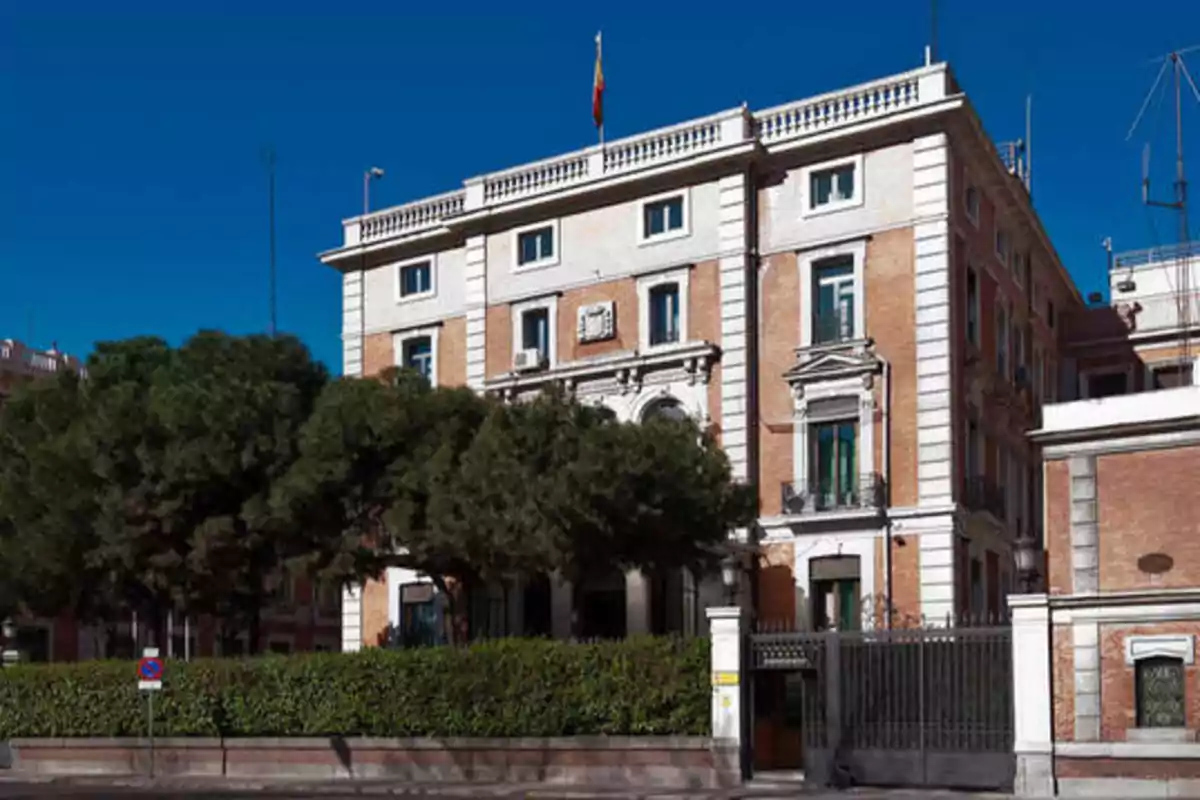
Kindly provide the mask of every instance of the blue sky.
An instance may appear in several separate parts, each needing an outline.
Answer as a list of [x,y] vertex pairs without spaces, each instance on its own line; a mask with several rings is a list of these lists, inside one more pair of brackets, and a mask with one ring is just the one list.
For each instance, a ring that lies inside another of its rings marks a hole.
[[[280,328],[301,335],[318,357],[340,371],[340,282],[314,255],[340,243],[340,220],[361,207],[361,170],[375,163],[388,171],[372,197],[377,207],[456,187],[467,177],[593,143],[590,108],[594,32],[604,29],[607,133],[613,138],[746,103],[758,108],[918,66],[929,32],[929,6],[921,0],[860,0],[856,3],[476,2],[445,4],[386,2],[53,2],[0,5],[0,339],[9,335],[83,354],[98,340],[157,333],[175,343],[201,327],[248,333],[267,327],[267,181],[261,153],[268,144],[277,151]],[[1021,136],[1025,93],[1034,93],[1034,201],[1063,259],[1084,291],[1104,285],[1103,236],[1123,250],[1172,240],[1173,222],[1163,211],[1151,217],[1140,205],[1141,146],[1151,136],[1160,188],[1170,190],[1170,119],[1165,105],[1129,143],[1126,134],[1157,71],[1152,56],[1200,42],[1200,4],[1194,0],[1124,3],[1015,2],[1008,4],[939,0],[940,53],[950,61],[994,138]],[[1194,183],[1200,186],[1200,112],[1187,107]],[[1192,72],[1200,80],[1200,51],[1194,52]]]

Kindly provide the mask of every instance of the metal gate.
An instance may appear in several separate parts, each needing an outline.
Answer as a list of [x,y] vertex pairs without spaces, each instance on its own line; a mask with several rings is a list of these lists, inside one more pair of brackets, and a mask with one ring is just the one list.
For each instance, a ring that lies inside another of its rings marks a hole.
[[1011,628],[998,627],[910,629],[872,632],[759,632],[751,635],[751,654],[757,692],[766,679],[787,673],[794,688],[790,726],[798,729],[805,781],[817,785],[917,786],[1007,791],[1014,778]]

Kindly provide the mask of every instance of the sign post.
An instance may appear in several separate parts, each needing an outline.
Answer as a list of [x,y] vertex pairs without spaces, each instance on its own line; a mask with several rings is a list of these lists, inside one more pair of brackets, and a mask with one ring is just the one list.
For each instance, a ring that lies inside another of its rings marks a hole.
[[154,694],[162,689],[162,682],[164,671],[163,663],[159,656],[158,648],[144,648],[142,657],[137,666],[138,690],[147,694],[148,716],[149,762],[149,773],[151,778],[155,778],[155,765],[153,700]]

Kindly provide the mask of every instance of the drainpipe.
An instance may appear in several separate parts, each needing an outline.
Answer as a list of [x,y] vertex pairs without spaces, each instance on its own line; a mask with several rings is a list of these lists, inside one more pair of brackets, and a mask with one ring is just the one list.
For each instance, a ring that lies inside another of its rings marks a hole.
[[880,356],[883,368],[883,384],[882,388],[883,402],[882,436],[882,478],[884,490],[885,536],[885,608],[887,629],[891,630],[893,626],[893,591],[892,520],[890,514],[890,486],[889,482],[891,454],[890,443],[890,433],[891,369],[889,360]]

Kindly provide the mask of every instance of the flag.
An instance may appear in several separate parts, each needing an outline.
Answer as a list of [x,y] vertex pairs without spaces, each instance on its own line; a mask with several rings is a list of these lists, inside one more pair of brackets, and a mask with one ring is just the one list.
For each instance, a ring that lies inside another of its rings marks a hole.
[[595,124],[598,128],[603,128],[603,96],[605,85],[602,64],[601,34],[597,33],[596,40],[596,55],[592,104],[593,116]]

